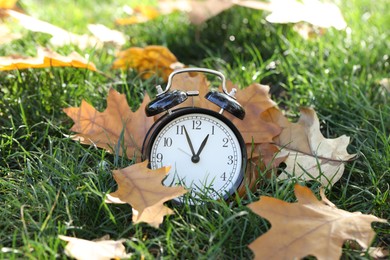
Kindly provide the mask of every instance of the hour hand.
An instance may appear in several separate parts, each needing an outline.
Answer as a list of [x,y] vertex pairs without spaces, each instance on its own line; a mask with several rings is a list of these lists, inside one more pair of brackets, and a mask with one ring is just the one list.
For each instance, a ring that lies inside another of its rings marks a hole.
[[187,141],[190,147],[192,155],[195,156],[195,153],[192,142],[186,129],[184,125],[183,127]]

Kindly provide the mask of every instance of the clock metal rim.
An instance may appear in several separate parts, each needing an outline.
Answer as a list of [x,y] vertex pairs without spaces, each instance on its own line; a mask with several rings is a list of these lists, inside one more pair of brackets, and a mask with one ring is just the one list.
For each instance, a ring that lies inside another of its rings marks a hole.
[[165,115],[157,120],[148,131],[143,143],[142,152],[142,160],[148,160],[149,162],[148,167],[151,168],[150,161],[150,157],[152,145],[159,134],[164,127],[177,118],[184,115],[188,115],[197,113],[202,114],[206,114],[210,116],[214,117],[220,120],[228,126],[231,130],[236,137],[239,143],[239,148],[241,151],[242,159],[241,168],[239,172],[240,175],[237,180],[233,185],[223,197],[226,201],[239,187],[243,181],[246,168],[247,161],[247,157],[246,146],[241,134],[235,125],[231,121],[221,114],[217,112],[210,110],[202,108],[190,107],[185,107],[174,110],[170,113]]

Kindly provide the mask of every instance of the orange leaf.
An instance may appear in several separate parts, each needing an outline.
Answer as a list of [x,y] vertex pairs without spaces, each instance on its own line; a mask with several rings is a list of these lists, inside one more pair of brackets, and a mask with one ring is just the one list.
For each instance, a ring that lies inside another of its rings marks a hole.
[[112,152],[118,152],[121,156],[124,152],[121,147],[125,147],[127,156],[131,159],[134,154],[140,158],[143,139],[153,123],[153,119],[145,116],[144,108],[149,101],[149,97],[145,97],[143,102],[140,107],[136,112],[132,112],[128,104],[124,94],[120,94],[113,89],[110,89],[107,100],[107,109],[103,112],[98,112],[89,104],[83,100],[80,107],[65,108],[64,111],[68,116],[72,118],[75,123],[71,130],[78,133],[72,137],[84,144],[93,144],[101,148],[107,149]]
[[124,169],[113,171],[114,177],[118,185],[118,190],[108,195],[108,202],[116,202],[117,198],[121,202],[125,202],[129,204],[133,207],[133,220],[135,223],[146,222],[155,227],[161,224],[165,215],[174,213],[170,209],[163,205],[164,202],[180,196],[187,192],[183,187],[167,187],[162,185],[162,181],[166,176],[170,169],[170,167],[164,167],[156,170],[152,170],[147,167],[148,163],[147,161],[132,165]]
[[154,75],[160,76],[166,81],[168,77],[173,71],[174,69],[183,68],[183,64],[179,63],[176,57],[170,51],[170,50],[163,46],[156,46],[152,45],[144,48],[132,47],[126,50],[122,51],[117,54],[117,58],[114,62],[112,68],[115,69],[122,69],[133,68],[137,70],[139,74],[141,74],[142,78],[146,79]]
[[334,206],[328,204],[326,200],[319,201],[309,188],[297,185],[295,185],[295,194],[298,200],[298,203],[288,203],[275,198],[261,196],[259,201],[247,205],[252,211],[268,220],[271,224],[271,228],[268,232],[261,236],[248,246],[255,253],[255,259],[300,259],[309,255],[315,256],[318,259],[339,259],[342,252],[342,246],[345,240],[356,240],[364,249],[368,248],[376,233],[371,228],[371,222],[388,222],[384,219],[380,219],[372,215],[366,215],[359,212],[352,213],[339,209]]
[[6,71],[7,70],[38,68],[59,67],[66,67],[85,68],[93,71],[97,70],[94,64],[88,61],[82,57],[77,52],[73,52],[67,56],[63,56],[53,51],[46,49],[42,48],[38,48],[37,52],[39,56],[35,57],[30,57],[24,58],[16,56],[0,57],[0,70]]
[[326,139],[321,133],[319,120],[314,110],[307,108],[301,108],[301,117],[297,123],[292,123],[283,115],[281,111],[275,108],[271,108],[261,115],[263,120],[277,124],[282,128],[282,132],[278,136],[274,138],[274,141],[281,151],[276,157],[277,158],[288,156],[285,162],[287,166],[284,172],[278,177],[285,180],[289,176],[285,173],[292,174],[306,180],[315,179],[319,180],[323,185],[333,184],[339,180],[343,173],[344,169],[344,163],[356,156],[348,153],[346,149],[349,143],[349,137],[343,136],[333,139]]

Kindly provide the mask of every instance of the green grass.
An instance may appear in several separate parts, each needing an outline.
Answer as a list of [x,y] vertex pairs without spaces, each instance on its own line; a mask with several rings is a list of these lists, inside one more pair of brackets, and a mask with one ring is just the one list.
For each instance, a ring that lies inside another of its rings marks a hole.
[[[108,233],[113,239],[126,238],[125,247],[137,258],[175,258],[245,259],[254,257],[247,245],[270,228],[269,223],[251,212],[245,205],[263,195],[294,202],[293,182],[279,182],[261,177],[259,190],[248,193],[249,197],[232,202],[212,202],[199,206],[171,206],[176,214],[166,218],[159,230],[144,224],[132,225],[129,205],[105,205],[104,195],[117,188],[110,171],[128,166],[131,161],[67,139],[72,122],[62,111],[63,107],[78,106],[83,98],[99,109],[105,109],[107,92],[110,86],[126,94],[132,107],[136,109],[143,92],[153,93],[153,86],[162,80],[156,79],[141,81],[134,72],[123,73],[110,70],[113,59],[113,48],[79,50],[76,46],[55,48],[59,53],[68,54],[72,49],[90,55],[93,62],[110,77],[88,71],[65,68],[0,72],[0,258],[9,259],[23,258],[42,259],[66,258],[63,252],[64,243],[57,238],[59,234],[94,240]],[[236,6],[198,27],[190,25],[186,17],[177,13],[144,24],[117,28],[127,34],[131,40],[124,47],[158,44],[167,46],[184,64],[219,69],[242,88],[254,82],[270,85],[273,97],[293,118],[299,116],[299,106],[311,106],[318,112],[324,136],[331,138],[345,134],[351,137],[349,152],[358,154],[357,159],[347,164],[343,177],[328,191],[330,200],[341,209],[371,214],[390,220],[389,180],[390,176],[390,115],[389,92],[379,85],[379,80],[389,77],[390,24],[389,1],[350,0],[342,2],[341,8],[351,32],[331,30],[321,37],[307,41],[300,38],[289,25],[268,24],[264,21],[265,13]],[[31,15],[77,33],[85,33],[87,23],[102,23],[114,29],[114,18],[122,15],[121,7],[128,1],[99,1],[98,5],[91,1],[25,1],[20,3]],[[18,27],[26,36],[22,39],[0,47],[0,56],[18,53],[35,56],[36,45],[49,46],[49,37],[44,34],[27,32]],[[390,225],[374,223],[373,227],[378,234],[373,246],[390,247]],[[361,258],[358,253],[347,247],[343,249],[343,258]],[[318,195],[319,183],[307,183]],[[228,40],[233,34],[235,41]]]

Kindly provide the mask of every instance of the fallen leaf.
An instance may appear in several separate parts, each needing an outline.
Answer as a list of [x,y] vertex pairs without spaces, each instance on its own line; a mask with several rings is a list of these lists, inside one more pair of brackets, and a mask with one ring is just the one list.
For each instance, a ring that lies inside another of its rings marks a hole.
[[38,68],[61,67],[66,67],[83,68],[88,69],[93,71],[97,71],[95,65],[82,57],[77,52],[73,52],[67,56],[63,56],[55,52],[48,49],[42,48],[38,48],[37,53],[37,57],[28,57],[12,56],[0,57],[0,71],[15,70]]
[[298,1],[286,0],[272,0],[270,3],[271,14],[266,17],[266,21],[273,23],[297,23],[303,21],[322,28],[328,28],[333,27],[339,30],[346,29],[346,23],[339,9],[335,4],[326,2],[324,3],[318,0],[302,0]]
[[259,201],[247,205],[253,212],[266,219],[271,223],[271,229],[248,246],[255,253],[255,259],[300,259],[309,255],[314,256],[318,259],[340,259],[342,252],[342,245],[347,240],[356,240],[364,250],[368,248],[374,238],[375,234],[371,227],[371,222],[388,222],[384,219],[381,219],[372,215],[368,215],[357,212],[348,212],[328,205],[322,201],[319,201],[309,188],[298,185],[295,185],[295,194],[298,200],[296,203],[288,203],[275,198],[261,196]]
[[7,10],[6,13],[15,19],[26,29],[36,32],[46,33],[52,36],[50,40],[51,43],[56,46],[60,46],[72,44],[77,45],[80,49],[84,49],[88,47],[101,48],[103,44],[96,38],[85,34],[83,35],[78,35],[65,30],[61,28],[46,22],[40,20],[22,13],[11,10]]
[[133,68],[138,71],[142,78],[146,79],[152,76],[157,75],[162,77],[166,81],[169,75],[176,69],[182,68],[185,66],[178,62],[177,58],[166,47],[162,46],[151,45],[144,48],[136,47],[132,47],[126,50],[122,51],[117,54],[117,58],[114,62],[112,68],[115,69],[124,69]]
[[[111,152],[116,152],[121,156],[125,152],[130,159],[135,155],[140,159],[143,140],[147,132],[153,123],[153,119],[146,117],[144,110],[146,105],[150,100],[146,95],[140,107],[136,112],[132,112],[127,102],[125,95],[120,93],[110,88],[107,99],[107,107],[104,112],[100,112],[83,100],[80,107],[75,107],[65,108],[64,111],[75,123],[71,130],[77,133],[72,138],[79,141],[84,144],[92,144],[98,147],[106,149]],[[124,146],[126,151],[122,151]]]
[[235,125],[239,130],[243,137],[245,143],[249,145],[255,144],[272,142],[274,136],[278,135],[281,131],[280,127],[272,122],[263,121],[260,116],[263,112],[272,107],[276,106],[276,103],[270,98],[269,91],[269,86],[254,83],[249,86],[241,90],[238,90],[236,96],[237,101],[242,105],[246,113],[245,118],[241,120],[227,113],[226,115]]
[[320,133],[320,124],[317,116],[314,110],[307,108],[301,108],[301,117],[297,123],[292,123],[285,117],[281,111],[276,108],[271,108],[261,115],[263,120],[277,124],[282,128],[281,133],[273,139],[274,143],[279,147],[280,153],[274,158],[287,157],[285,161],[286,167],[284,171],[279,177],[281,179],[287,179],[291,175],[306,180],[314,179],[319,181],[325,186],[336,183],[342,175],[344,170],[344,163],[352,159],[356,155],[348,153],[346,149],[349,144],[350,138],[344,135],[334,139],[327,139]]
[[147,167],[149,161],[144,161],[144,162],[132,165],[127,168],[113,171],[113,175],[118,185],[118,190],[110,194],[109,194],[107,202],[125,202],[131,205],[133,209],[133,221],[136,223],[145,222],[157,228],[162,222],[165,215],[174,213],[172,210],[163,205],[164,202],[180,196],[187,192],[183,187],[167,187],[162,185],[163,180],[169,172],[170,167],[164,167],[156,170],[152,170]]
[[123,244],[124,240],[115,241],[111,240],[92,241],[71,237],[60,235],[59,237],[60,239],[68,242],[65,248],[65,254],[69,257],[74,258],[78,260],[87,260],[91,259],[100,260],[106,260],[115,259],[128,258],[132,255],[126,254],[126,250]]
[[113,44],[117,46],[121,46],[125,44],[127,40],[125,36],[122,32],[115,30],[110,29],[107,27],[101,24],[90,24],[87,26],[89,30],[100,42]]
[[138,6],[134,8],[133,8],[126,6],[126,10],[127,12],[130,16],[129,17],[121,18],[116,19],[116,24],[121,25],[130,25],[134,24],[143,23],[154,19],[160,16],[160,12],[155,7],[144,5],[140,6]]

